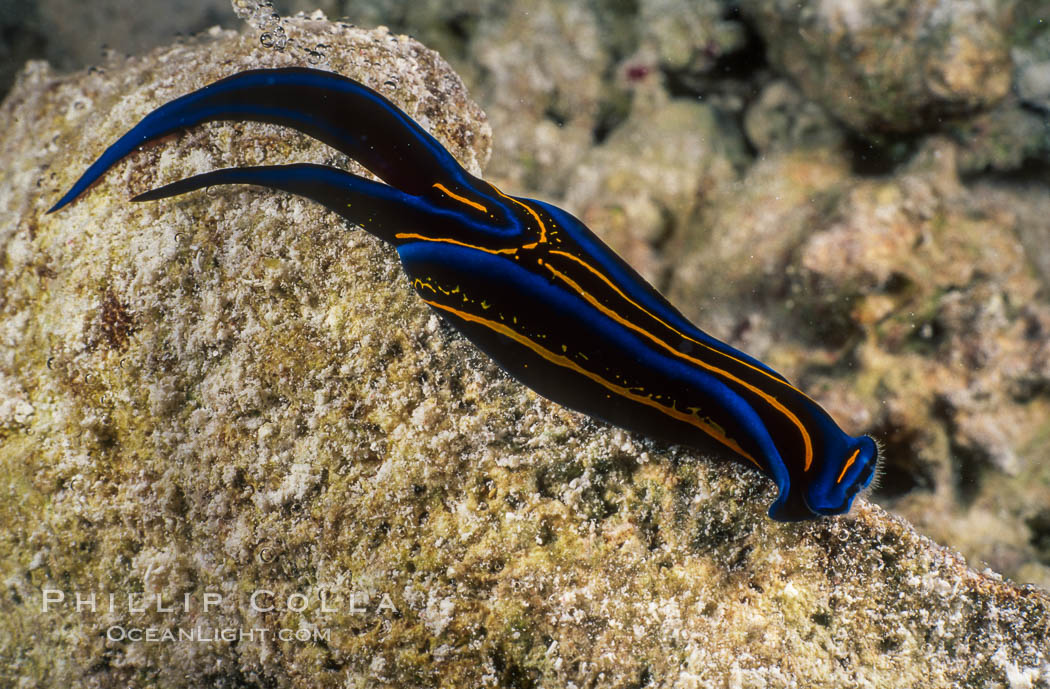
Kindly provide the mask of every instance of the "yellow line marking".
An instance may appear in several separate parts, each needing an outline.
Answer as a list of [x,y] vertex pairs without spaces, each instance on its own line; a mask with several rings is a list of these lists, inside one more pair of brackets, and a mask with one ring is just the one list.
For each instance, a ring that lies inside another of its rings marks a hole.
[[[804,445],[804,471],[808,471],[812,464],[813,456],[812,439],[806,427],[796,415],[772,395],[718,367],[681,352],[645,329],[629,321],[602,304],[568,276],[547,265],[553,274],[574,289],[592,305],[607,316],[645,336],[674,355],[723,376],[759,396],[781,413],[800,430]],[[809,399],[801,390],[763,369],[713,347],[682,332],[642,306],[626,294],[602,272],[571,253],[551,249],[550,254],[566,257],[581,265],[604,282],[626,301],[678,336],[703,348],[753,370]],[[394,236],[400,239],[412,239],[457,245],[491,254],[515,255],[519,249],[531,249],[546,241],[546,227],[539,215],[531,206],[506,194],[490,183],[491,188],[502,197],[524,208],[535,220],[540,230],[540,240],[518,248],[491,249],[448,238],[435,238],[415,233],[399,233]],[[736,442],[703,423],[689,421],[758,465],[755,460],[740,449]],[[486,207],[452,192],[438,182],[432,186],[454,199],[487,213]],[[632,394],[627,389],[613,386],[618,394],[640,402],[646,399]],[[674,410],[674,414],[661,405],[656,405],[665,413],[681,420],[696,419]],[[588,376],[596,376],[566,359],[567,365],[550,359]],[[510,329],[493,322],[487,326],[501,333],[500,327],[512,333]],[[464,313],[428,302],[432,305],[460,314]],[[607,387],[612,385],[597,377],[598,381]],[[534,347],[532,340],[520,340]],[[489,324],[483,319],[477,319],[478,323]],[[551,357],[563,358],[548,352]],[[522,337],[514,333],[515,340]],[[856,458],[854,454],[847,466]]]
[[785,386],[809,399],[807,395],[797,388],[765,370],[731,355],[683,333],[630,298],[623,291],[601,272],[573,254],[553,249],[548,253],[566,257],[575,261],[584,267],[603,281],[625,300],[664,326],[684,339],[745,366],[768,377],[774,381]]
[[527,204],[511,196],[507,195],[490,183],[489,185],[496,193],[520,206],[530,213],[536,221],[540,229],[540,237],[537,243],[546,243],[546,227],[537,212]]
[[805,469],[808,470],[813,456],[812,442],[809,434],[801,420],[777,399],[763,390],[714,365],[680,352],[643,328],[625,319],[615,312],[602,304],[573,280],[548,264],[544,264],[553,275],[567,284],[581,295],[585,300],[604,314],[622,325],[643,335],[672,354],[710,371],[718,373],[758,395],[797,426],[803,438],[805,449]]
[[465,197],[459,195],[451,191],[440,183],[436,183],[431,186],[438,189],[450,197],[460,202],[486,213],[488,212],[486,207]]
[[860,452],[860,447],[848,458],[841,472],[836,481],[836,484],[840,483],[843,479],[847,471],[850,467],[854,463]]
[[519,248],[490,249],[448,238],[435,238],[415,233],[397,233],[395,237],[401,239],[413,239],[417,240],[441,243],[447,243],[457,245],[491,254],[516,254]]
[[[493,185],[489,184],[492,189],[501,196],[520,206],[533,216],[540,229],[540,236],[538,240],[518,247],[494,250],[448,238],[440,238],[430,237],[416,233],[397,233],[395,237],[401,239],[413,239],[417,240],[452,244],[478,250],[490,254],[506,254],[511,255],[515,254],[521,249],[534,249],[540,244],[547,242],[546,227],[537,212],[529,206],[515,198],[505,194]],[[435,183],[432,187],[437,188],[450,197],[487,213],[487,208],[484,206],[452,192],[439,183]]]
[[695,416],[683,413],[673,408],[669,408],[647,397],[634,394],[627,388],[613,384],[600,376],[580,366],[567,357],[556,354],[534,342],[525,336],[500,323],[482,318],[468,312],[461,311],[434,301],[423,299],[430,306],[446,311],[469,322],[477,323],[514,340],[527,347],[543,358],[554,364],[571,370],[588,378],[620,396],[651,407],[671,417],[696,427],[735,452],[749,460],[762,470],[762,465],[719,429],[702,421]]
[[[801,390],[760,368],[689,336],[675,328],[630,298],[604,274],[573,254],[557,250],[550,250],[550,254],[566,257],[578,263],[598,277],[628,302],[679,336],[706,349],[745,366],[792,390],[809,399]],[[802,434],[806,451],[804,467],[807,472],[812,463],[813,455],[811,439],[800,420],[772,397],[741,381],[722,369],[715,367],[709,367],[731,379],[744,385],[764,398],[785,414],[799,429]],[[645,330],[631,324],[631,327],[643,333],[680,357],[708,367],[699,360],[680,352]],[[575,283],[559,273],[559,276],[568,283],[589,301],[608,315],[612,312],[588,295]],[[629,322],[616,317],[624,323]]]

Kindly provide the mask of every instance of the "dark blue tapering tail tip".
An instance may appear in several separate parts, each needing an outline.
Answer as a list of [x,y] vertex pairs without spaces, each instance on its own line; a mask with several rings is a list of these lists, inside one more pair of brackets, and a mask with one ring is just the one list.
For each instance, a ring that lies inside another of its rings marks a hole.
[[55,212],[59,210],[68,204],[72,200],[68,194],[63,197],[49,209],[47,210],[45,214],[50,214]]

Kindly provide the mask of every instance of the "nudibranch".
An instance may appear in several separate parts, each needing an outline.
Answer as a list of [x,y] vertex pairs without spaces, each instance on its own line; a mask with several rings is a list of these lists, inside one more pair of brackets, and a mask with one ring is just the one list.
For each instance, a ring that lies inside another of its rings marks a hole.
[[844,513],[875,474],[879,452],[871,437],[846,435],[822,407],[773,369],[698,329],[573,215],[546,202],[511,196],[467,172],[439,142],[385,97],[348,77],[308,68],[243,71],[160,106],[110,146],[48,212],[55,212],[78,197],[116,163],[146,143],[206,121],[253,120],[295,128],[350,156],[386,184],[331,167],[309,164],[220,169],[172,183],[134,197],[134,201],[156,200],[219,184],[252,184],[309,197],[394,247],[416,292],[426,303],[515,378],[550,400],[624,428],[670,442],[709,448],[713,440],[770,477],[780,490],[768,513],[774,520],[791,521]]

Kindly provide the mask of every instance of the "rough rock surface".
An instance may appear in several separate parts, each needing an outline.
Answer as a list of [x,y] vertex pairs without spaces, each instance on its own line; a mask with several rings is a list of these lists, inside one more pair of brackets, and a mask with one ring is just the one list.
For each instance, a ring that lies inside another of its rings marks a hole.
[[[851,516],[798,525],[772,523],[764,514],[773,490],[760,476],[716,457],[660,446],[559,409],[510,380],[414,298],[392,251],[304,200],[254,189],[224,189],[156,203],[129,204],[129,195],[173,179],[219,166],[302,161],[348,163],[329,149],[277,128],[250,124],[207,125],[137,153],[72,206],[53,216],[42,212],[104,146],[155,105],[242,67],[289,64],[291,54],[262,49],[255,34],[212,36],[72,77],[57,77],[41,64],[31,64],[0,110],[0,268],[0,470],[6,482],[0,509],[0,682],[6,686],[361,686],[1006,687],[1049,686],[1050,597],[976,571],[878,508],[860,500]],[[327,66],[373,85],[401,104],[475,172],[489,145],[484,118],[440,59],[411,40],[302,19],[283,23],[289,42],[326,47]],[[121,638],[151,628],[158,641]],[[212,640],[164,640],[182,631]]]
[[1008,93],[1011,83],[1010,43],[1007,36],[1010,2],[948,2],[903,0],[860,0],[845,2],[743,0],[741,5],[751,16],[767,42],[767,56],[776,67],[796,80],[808,95],[850,125],[862,131],[910,131],[935,124],[941,117],[983,109],[998,102]]

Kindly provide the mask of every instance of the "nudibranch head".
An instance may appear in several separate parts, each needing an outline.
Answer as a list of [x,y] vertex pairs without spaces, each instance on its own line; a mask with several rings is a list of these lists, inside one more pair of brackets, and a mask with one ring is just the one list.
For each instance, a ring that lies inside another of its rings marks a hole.
[[822,468],[806,488],[804,498],[807,506],[815,515],[833,515],[845,513],[849,510],[855,497],[871,483],[877,471],[880,454],[876,443],[869,435],[853,438],[849,438],[850,442],[846,445],[840,461],[832,463]]
[[820,516],[831,516],[848,512],[855,498],[870,485],[878,472],[880,453],[877,442],[868,436],[853,437],[839,431],[834,435],[829,434],[828,443],[821,455],[823,461],[817,460],[809,471],[795,465],[774,464],[771,472],[780,492],[767,513],[772,519],[785,522],[805,520]]

